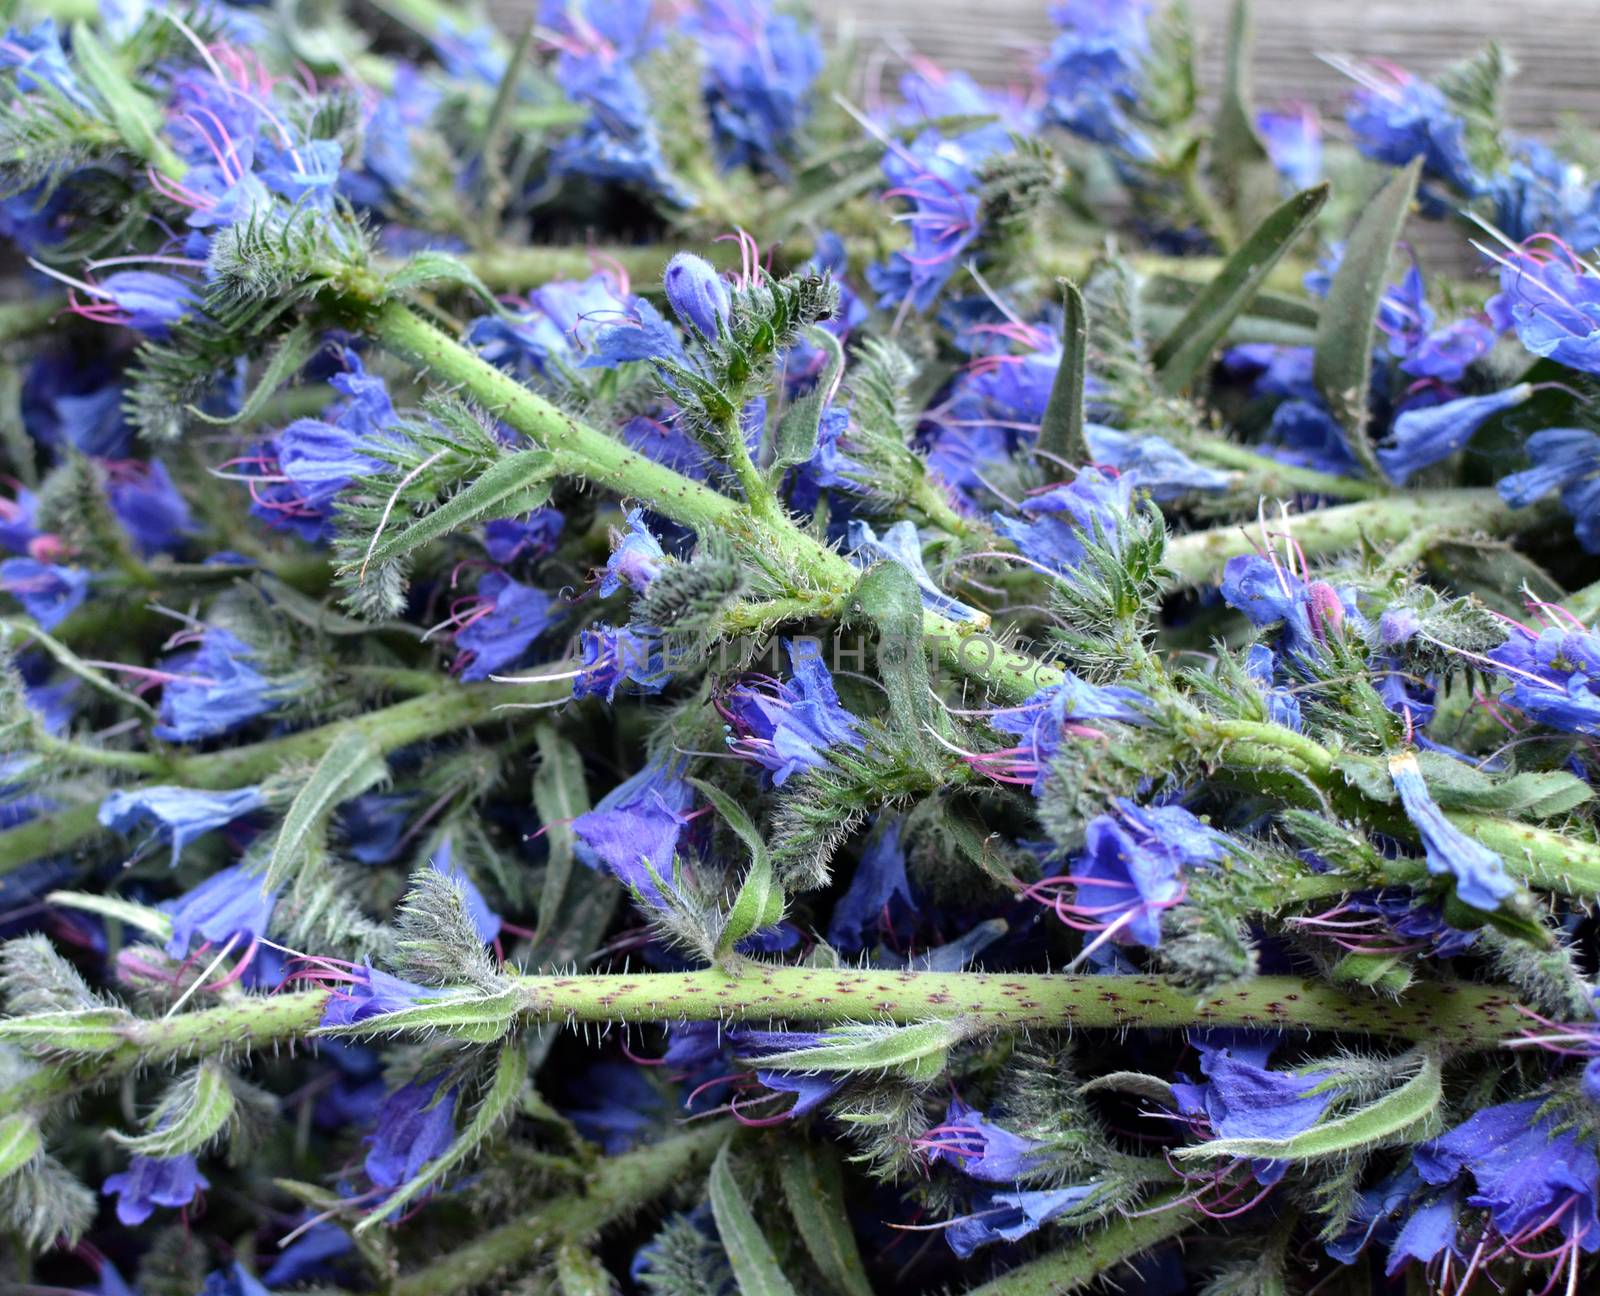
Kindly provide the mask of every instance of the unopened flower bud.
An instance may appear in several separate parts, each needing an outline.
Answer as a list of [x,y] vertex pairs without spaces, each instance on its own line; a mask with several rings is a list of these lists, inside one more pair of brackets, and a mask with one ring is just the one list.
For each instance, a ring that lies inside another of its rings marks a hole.
[[714,340],[729,317],[731,300],[726,287],[713,267],[703,259],[690,253],[680,252],[671,259],[664,273],[664,287],[669,303],[679,320],[691,325],[706,339]]

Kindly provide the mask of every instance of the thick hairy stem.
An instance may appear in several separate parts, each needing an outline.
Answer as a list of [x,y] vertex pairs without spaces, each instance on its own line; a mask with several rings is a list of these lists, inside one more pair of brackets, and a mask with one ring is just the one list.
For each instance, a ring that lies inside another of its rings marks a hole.
[[1194,1206],[1176,1204],[1183,1194],[1174,1192],[1142,1208],[1139,1214],[1116,1219],[1081,1236],[1064,1248],[1012,1269],[990,1282],[969,1290],[965,1296],[1054,1296],[1082,1289],[1107,1272],[1131,1261],[1158,1244],[1183,1233],[1204,1217]]
[[1260,526],[1232,524],[1176,537],[1167,546],[1164,562],[1174,572],[1174,584],[1184,585],[1216,580],[1226,560],[1237,556],[1269,549],[1291,536],[1308,558],[1323,556],[1355,547],[1362,539],[1379,546],[1392,544],[1425,527],[1502,536],[1541,523],[1540,509],[1511,510],[1492,489],[1457,489],[1406,493],[1276,519],[1269,514],[1266,521],[1267,537],[1262,536]]
[[400,1278],[390,1289],[391,1296],[441,1296],[490,1281],[501,1271],[547,1253],[564,1244],[584,1245],[595,1240],[611,1225],[703,1173],[725,1141],[736,1131],[726,1122],[703,1125],[632,1152],[600,1161],[581,1193],[543,1203],[521,1218],[486,1232],[464,1246]]

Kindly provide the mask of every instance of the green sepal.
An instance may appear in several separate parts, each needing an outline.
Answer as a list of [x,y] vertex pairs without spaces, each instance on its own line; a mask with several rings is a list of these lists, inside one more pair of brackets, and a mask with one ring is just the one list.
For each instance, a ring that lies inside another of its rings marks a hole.
[[72,52],[78,69],[106,106],[113,125],[130,151],[172,179],[181,179],[187,168],[161,137],[162,114],[154,99],[135,86],[87,23],[79,21],[71,25]]
[[811,328],[810,335],[830,353],[829,363],[811,390],[794,401],[780,418],[774,438],[774,454],[769,471],[769,481],[775,486],[788,468],[809,462],[815,453],[820,431],[820,422],[835,391],[844,365],[843,347],[832,334],[821,328]]
[[942,767],[945,763],[929,733],[948,734],[949,723],[942,710],[934,706],[930,673],[924,643],[924,619],[920,593],[911,574],[895,562],[879,562],[866,571],[859,580],[850,603],[850,612],[871,619],[878,634],[876,665],[888,699],[889,727],[911,757],[930,767]]
[[467,289],[493,311],[500,313],[503,309],[491,291],[468,265],[451,254],[435,251],[423,251],[410,257],[403,266],[386,277],[384,284],[385,293],[392,297],[402,297],[421,287],[439,284],[454,284]]
[[247,398],[236,411],[225,416],[212,416],[193,403],[186,406],[187,413],[196,420],[220,427],[249,422],[260,412],[282,384],[292,378],[315,354],[322,344],[321,331],[308,321],[297,321],[271,348],[259,378]]
[[170,915],[159,910],[115,896],[57,890],[46,897],[48,903],[92,913],[123,923],[148,934],[164,945],[172,937],[172,921]]
[[690,779],[690,783],[712,806],[750,851],[751,863],[716,941],[715,958],[722,959],[731,953],[735,944],[757,930],[775,925],[782,920],[786,898],[774,875],[770,854],[762,834],[740,805],[718,787],[702,780]]

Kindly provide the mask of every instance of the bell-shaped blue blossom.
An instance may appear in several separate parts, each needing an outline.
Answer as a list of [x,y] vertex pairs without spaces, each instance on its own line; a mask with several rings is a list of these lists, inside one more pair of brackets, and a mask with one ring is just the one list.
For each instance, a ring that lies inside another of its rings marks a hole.
[[930,129],[909,144],[886,149],[882,166],[890,186],[884,197],[907,201],[912,209],[898,219],[910,228],[911,249],[893,253],[887,262],[869,265],[865,275],[879,297],[878,306],[888,309],[904,304],[920,312],[930,309],[980,231],[980,183],[975,169],[982,159],[957,142],[945,139]]
[[1283,178],[1289,192],[1310,189],[1323,178],[1322,134],[1321,123],[1314,109],[1306,104],[1284,111],[1263,111],[1256,115],[1256,127],[1273,166]]
[[1574,521],[1574,531],[1587,553],[1600,553],[1600,435],[1581,428],[1546,428],[1532,434],[1522,446],[1532,466],[1502,478],[1496,485],[1502,499],[1513,508],[1524,508],[1553,491],[1559,490],[1562,504]]
[[621,289],[614,276],[599,272],[586,279],[556,281],[544,285],[527,295],[525,309],[479,317],[468,327],[467,340],[490,364],[522,375],[555,378],[589,364],[600,337],[621,326],[633,326],[638,334],[667,327],[650,304]]
[[699,44],[704,60],[701,88],[710,119],[719,164],[723,167],[748,166],[783,175],[788,172],[783,159],[809,112],[809,96],[823,63],[821,44],[814,30],[791,13],[773,14],[764,0],[707,0],[683,25]]
[[[1093,464],[1116,469],[1116,481],[1147,492],[1154,500],[1167,502],[1194,491],[1222,491],[1234,484],[1234,473],[1200,465],[1166,439],[1155,435],[1134,435],[1097,424],[1085,424],[1084,433]],[[1024,504],[1024,512],[1031,506],[1031,500]]]
[[103,1182],[102,1193],[117,1195],[116,1213],[120,1223],[130,1227],[141,1225],[150,1218],[157,1206],[180,1208],[188,1206],[199,1192],[209,1188],[209,1181],[199,1172],[195,1156],[186,1154],[172,1158],[154,1158],[134,1156],[125,1171],[110,1176]]
[[144,464],[130,464],[112,474],[107,485],[107,495],[112,510],[142,556],[174,552],[193,528],[189,505],[178,490],[164,464],[157,460]]
[[341,145],[335,140],[310,140],[290,148],[276,143],[268,135],[258,144],[256,162],[257,175],[269,190],[300,206],[322,211],[330,210],[343,159]]
[[30,557],[14,557],[0,562],[0,591],[16,599],[27,613],[45,630],[52,630],[82,605],[87,598],[92,577],[87,570],[38,561]]
[[719,273],[704,259],[690,252],[679,252],[671,258],[663,275],[663,285],[668,302],[681,324],[693,327],[706,341],[715,341],[727,327],[732,307],[731,296]]
[[541,591],[518,583],[499,571],[490,571],[480,579],[477,589],[477,605],[467,613],[454,637],[461,654],[456,663],[462,681],[482,681],[515,665],[531,647],[551,629],[560,614],[555,600]]
[[1012,1132],[991,1121],[980,1111],[957,1098],[951,1098],[943,1123],[927,1132],[916,1142],[931,1163],[943,1162],[952,1165],[968,1177],[985,1183],[998,1184],[1013,1183],[1043,1167],[1047,1161],[1045,1145]]
[[628,530],[619,536],[613,532],[613,551],[605,566],[598,590],[600,597],[610,596],[625,584],[638,594],[647,589],[667,560],[659,541],[648,528],[642,508],[632,508],[626,515]]
[[367,865],[387,864],[395,860],[406,838],[411,814],[416,805],[412,796],[402,793],[368,792],[343,803],[335,814],[341,854]]
[[1132,120],[1129,110],[1137,101],[1144,78],[1143,63],[1150,49],[1147,21],[1150,6],[1147,0],[1066,0],[1051,7],[1051,18],[1062,28],[1040,69],[1048,99],[1047,112],[1050,119],[1083,138],[1119,151],[1137,162],[1154,160],[1154,147]]
[[821,1072],[800,1072],[759,1065],[763,1060],[793,1050],[817,1047],[836,1042],[826,1032],[766,1031],[744,1028],[726,1031],[729,1042],[738,1053],[740,1061],[755,1067],[755,1077],[762,1087],[776,1094],[794,1094],[796,1101],[782,1113],[784,1119],[796,1120],[809,1115],[837,1092],[845,1082],[846,1076]]
[[1132,480],[1118,475],[1109,476],[1093,468],[1081,468],[1071,482],[1025,498],[1020,504],[1021,520],[996,511],[992,518],[997,531],[1015,544],[1020,553],[1037,565],[1061,574],[1072,571],[1084,561],[1087,543],[1103,544],[1115,552],[1120,548],[1121,532],[1132,508]]
[[1319,397],[1286,399],[1275,408],[1260,445],[1263,452],[1285,463],[1336,476],[1361,477],[1366,472],[1351,449],[1347,434]]
[[1437,380],[1442,383],[1453,384],[1461,381],[1470,366],[1486,357],[1495,344],[1496,334],[1488,324],[1476,318],[1465,318],[1430,332],[1414,344],[1400,362],[1400,369],[1414,377]]
[[562,1113],[583,1137],[598,1145],[607,1157],[627,1152],[650,1137],[668,1113],[665,1096],[637,1067],[615,1062],[602,1062],[589,1067],[582,1072],[573,1088],[574,1102],[562,1108]]
[[162,663],[164,681],[155,735],[169,742],[191,742],[222,734],[274,709],[279,698],[273,683],[253,666],[254,650],[226,630],[211,627],[205,629],[197,646],[172,655]]
[[131,270],[116,273],[96,282],[72,281],[78,290],[87,293],[93,301],[75,305],[75,312],[91,320],[123,326],[159,340],[167,336],[171,327],[190,315],[199,303],[192,284],[175,276],[149,271]]
[[1276,681],[1276,657],[1266,644],[1254,644],[1247,649],[1245,660],[1245,672],[1261,689],[1272,722],[1300,733],[1303,726],[1301,709],[1297,695],[1288,688],[1279,686]]
[[1483,1108],[1439,1138],[1416,1145],[1412,1162],[1423,1181],[1436,1187],[1450,1185],[1463,1175],[1470,1175],[1474,1189],[1466,1203],[1487,1212],[1497,1234],[1518,1245],[1549,1228],[1557,1228],[1571,1244],[1590,1254],[1600,1248],[1600,1223],[1595,1215],[1600,1187],[1600,1162],[1585,1132],[1564,1124],[1553,1114],[1540,1115],[1543,1104],[1538,1098]]
[[1424,172],[1467,197],[1476,194],[1484,183],[1466,153],[1466,125],[1436,87],[1401,70],[1382,70],[1364,69],[1363,86],[1356,92],[1345,119],[1363,156],[1397,167],[1422,156]]
[[453,838],[447,833],[433,849],[429,862],[433,870],[454,882],[460,889],[467,913],[480,940],[486,944],[493,944],[499,937],[503,923],[501,916],[493,910],[478,887],[454,859]]
[[1351,595],[1334,589],[1323,581],[1305,581],[1273,558],[1253,555],[1236,555],[1225,565],[1221,591],[1227,604],[1242,612],[1257,628],[1278,625],[1281,648],[1286,656],[1315,656],[1330,636],[1339,633],[1347,619],[1360,618]]
[[556,508],[540,508],[519,519],[498,519],[486,523],[484,529],[484,546],[491,560],[502,567],[520,560],[532,560],[545,556],[554,550],[564,527],[565,518]]
[[1600,373],[1600,275],[1585,263],[1543,251],[1526,249],[1506,255],[1496,254],[1500,264],[1500,293],[1487,304],[1491,318],[1514,328],[1522,345],[1533,355],[1552,359],[1581,372]]
[[858,720],[841,704],[816,640],[793,640],[786,644],[792,670],[792,679],[771,685],[741,684],[731,690],[720,708],[730,727],[728,749],[759,764],[769,772],[772,784],[778,787],[795,774],[827,765],[826,751],[840,745],[860,751],[862,743]]
[[1600,187],[1580,165],[1568,161],[1538,139],[1506,133],[1504,143],[1511,156],[1503,170],[1489,178],[1487,189],[1495,228],[1516,243],[1541,235],[1551,235],[1561,243],[1585,253],[1600,243]]
[[358,965],[352,969],[349,981],[330,994],[319,1023],[323,1027],[350,1025],[410,1008],[439,996],[439,992],[370,967]]
[[1000,1241],[1011,1242],[1019,1241],[1101,1190],[1102,1184],[1092,1183],[1061,1188],[988,1194],[977,1202],[978,1209],[974,1213],[950,1221],[944,1228],[945,1239],[957,1256],[965,1259],[980,1248]]
[[194,840],[265,805],[259,786],[226,791],[210,791],[172,786],[160,786],[114,791],[102,801],[97,817],[101,825],[126,836],[140,828],[149,827],[152,839],[171,843],[171,864],[175,867],[184,848]]
[[[1190,1039],[1200,1053],[1205,1084],[1178,1083],[1172,1089],[1180,1114],[1205,1123],[1213,1138],[1287,1139],[1315,1126],[1341,1091],[1326,1072],[1273,1071],[1266,1065],[1278,1041],[1276,1036],[1242,1031],[1205,1031],[1191,1033]],[[1251,1164],[1257,1181],[1264,1186],[1279,1182],[1289,1167],[1285,1161],[1257,1160]]]
[[656,879],[670,880],[681,837],[690,822],[689,810],[694,800],[694,789],[671,767],[652,763],[604,796],[594,808],[573,820],[571,827],[577,839],[575,854],[589,869],[605,869],[642,897],[653,908],[665,907]]
[[1125,798],[1115,798],[1113,813],[1097,816],[1087,826],[1083,851],[1075,857],[1069,880],[1077,892],[1072,903],[1056,900],[1057,911],[1092,929],[1111,935],[1120,944],[1136,944],[1153,948],[1160,944],[1161,913],[1181,902],[1186,891],[1185,871],[1215,865],[1225,854],[1225,839],[1179,805],[1141,807]]
[[667,659],[662,638],[652,630],[598,625],[581,631],[579,639],[580,669],[573,679],[573,697],[602,696],[608,703],[614,701],[619,689],[627,684],[630,692],[647,695],[661,692],[670,682],[674,672]]
[[837,949],[851,953],[863,947],[867,930],[880,922],[886,912],[915,910],[915,901],[906,872],[906,861],[901,839],[903,821],[899,816],[882,814],[872,829],[845,894],[835,903],[828,929],[828,942]]
[[185,958],[196,938],[217,946],[239,937],[252,945],[266,933],[278,892],[264,888],[261,874],[242,865],[235,865],[218,872],[164,907],[171,916],[172,934],[166,946],[167,953],[174,958]]
[[1500,857],[1452,824],[1430,795],[1415,756],[1407,751],[1390,756],[1388,764],[1391,778],[1407,817],[1422,839],[1429,873],[1454,877],[1457,896],[1466,904],[1485,910],[1496,910],[1504,899],[1516,892],[1516,884],[1508,874]]
[[1432,1192],[1413,1166],[1406,1165],[1392,1176],[1358,1195],[1350,1228],[1326,1247],[1330,1257],[1348,1266],[1376,1236],[1389,1246],[1384,1276],[1394,1279],[1409,1263],[1428,1265],[1447,1251],[1453,1259],[1465,1260],[1457,1247],[1461,1191],[1458,1185]]
[[1501,699],[1537,722],[1565,732],[1600,737],[1600,638],[1590,632],[1552,627],[1538,633],[1515,626],[1506,641],[1488,654],[1512,683]]
[[1398,484],[1403,484],[1415,473],[1462,450],[1490,417],[1524,403],[1534,393],[1531,384],[1523,383],[1486,396],[1462,397],[1438,405],[1404,411],[1395,420],[1389,436],[1376,449],[1377,458],[1387,475]]
[[1062,681],[1039,691],[1019,707],[995,710],[988,721],[993,729],[1019,737],[1013,749],[985,754],[971,763],[981,772],[1030,786],[1036,795],[1041,795],[1056,756],[1065,741],[1075,738],[1099,739],[1106,735],[1094,726],[1107,722],[1142,726],[1148,723],[1149,698],[1135,689],[1119,685],[1097,686],[1066,670]]
[[410,1181],[430,1162],[447,1150],[455,1138],[455,1112],[460,1093],[459,1086],[444,1087],[445,1074],[426,1080],[413,1080],[395,1091],[383,1103],[373,1134],[368,1137],[369,1149],[364,1161],[365,1173],[376,1187],[393,1191]]
[[30,555],[36,540],[42,536],[36,525],[38,499],[36,495],[25,487],[17,485],[14,499],[0,498],[0,548],[14,555]]
[[923,561],[921,541],[914,523],[908,520],[896,522],[885,531],[881,539],[870,524],[855,518],[848,524],[847,543],[851,559],[858,567],[865,568],[878,561],[894,562],[910,573],[918,587],[924,607],[952,620],[971,622],[986,622],[987,616],[942,591],[933,580]]

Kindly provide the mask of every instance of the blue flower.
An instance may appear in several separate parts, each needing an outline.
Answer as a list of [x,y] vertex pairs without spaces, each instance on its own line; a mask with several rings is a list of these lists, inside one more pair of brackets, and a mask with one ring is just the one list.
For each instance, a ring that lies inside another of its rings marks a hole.
[[668,1113],[665,1097],[637,1067],[610,1062],[596,1064],[583,1071],[574,1090],[577,1096],[577,1104],[563,1108],[563,1112],[583,1137],[597,1144],[608,1157],[625,1153],[649,1137]]
[[989,1194],[977,1202],[979,1209],[972,1214],[952,1220],[945,1227],[946,1240],[956,1255],[964,1259],[980,1248],[1000,1241],[1015,1242],[1031,1234],[1072,1207],[1093,1196],[1102,1187],[1098,1182],[1061,1188]]
[[16,69],[15,89],[27,93],[53,90],[87,113],[97,116],[100,112],[93,100],[79,84],[69,64],[63,44],[53,19],[45,18],[26,33],[11,27],[0,42],[0,69]]
[[[1192,491],[1222,491],[1234,483],[1234,474],[1224,470],[1201,466],[1164,438],[1154,435],[1134,435],[1093,423],[1085,425],[1084,432],[1090,455],[1095,464],[1116,469],[1118,481],[1148,492],[1157,501],[1172,501]],[[1024,507],[1026,512],[1034,504],[1031,499]]]
[[1423,841],[1429,873],[1455,877],[1457,895],[1464,903],[1485,910],[1496,910],[1502,900],[1517,891],[1499,856],[1464,833],[1447,819],[1428,791],[1415,757],[1409,752],[1392,755],[1388,761],[1391,778],[1407,817]]
[[1070,737],[1105,737],[1093,725],[1107,721],[1141,726],[1149,722],[1146,711],[1151,700],[1135,689],[1119,685],[1095,686],[1070,671],[1063,671],[1063,682],[1043,688],[1020,707],[997,710],[990,717],[990,726],[1001,732],[1016,735],[1021,741],[1008,751],[985,754],[975,766],[984,772],[1009,771],[1031,786],[1036,796],[1041,794],[1062,743]]
[[915,524],[907,520],[896,522],[886,530],[881,540],[869,524],[857,519],[850,521],[847,532],[847,543],[851,559],[859,567],[865,568],[878,561],[893,561],[912,575],[920,591],[923,606],[953,621],[986,622],[985,615],[940,590],[928,572],[922,558],[921,543]]
[[1289,657],[1317,655],[1330,634],[1338,633],[1347,618],[1360,617],[1351,595],[1337,591],[1324,582],[1303,580],[1274,560],[1254,555],[1238,555],[1226,562],[1221,590],[1226,603],[1242,612],[1258,628],[1279,624],[1281,647]]
[[213,1271],[207,1274],[202,1288],[198,1296],[272,1296],[267,1288],[236,1260],[227,1269]]
[[363,1166],[373,1185],[393,1191],[410,1181],[430,1162],[447,1150],[455,1138],[455,1111],[460,1092],[459,1086],[443,1088],[444,1074],[425,1080],[414,1080],[393,1092],[382,1104],[373,1134],[368,1137],[369,1149]]
[[559,510],[552,508],[535,509],[522,519],[500,519],[486,523],[484,529],[484,543],[490,559],[503,567],[523,558],[538,559],[554,550],[566,521]]
[[439,996],[438,992],[370,967],[356,966],[349,983],[330,994],[319,1023],[322,1027],[350,1025],[410,1008]]
[[1572,1243],[1591,1253],[1600,1248],[1600,1224],[1596,1217],[1597,1194],[1600,1190],[1600,1165],[1592,1148],[1577,1129],[1560,1127],[1556,1116],[1540,1116],[1542,1101],[1534,1099],[1483,1108],[1441,1137],[1416,1146],[1412,1162],[1423,1181],[1436,1187],[1452,1184],[1464,1173],[1471,1175],[1476,1191],[1467,1197],[1468,1204],[1487,1211],[1496,1231],[1505,1239],[1517,1240],[1556,1226]]
[[171,843],[171,864],[175,867],[185,846],[199,837],[263,806],[265,802],[259,787],[248,787],[231,791],[211,791],[169,786],[114,791],[102,801],[98,814],[99,824],[124,835],[143,825],[150,825],[153,831],[151,840],[165,840]]
[[499,936],[503,921],[500,915],[492,909],[478,887],[453,859],[453,838],[447,833],[439,842],[431,854],[430,863],[433,870],[456,883],[461,889],[466,910],[481,941],[491,945]]
[[164,464],[158,460],[145,464],[132,464],[110,476],[107,492],[111,507],[137,549],[144,556],[176,550],[193,527],[189,506],[177,488]]
[[667,300],[681,324],[692,326],[706,341],[715,342],[726,329],[732,306],[731,297],[718,272],[705,260],[690,252],[679,252],[672,257],[664,271],[663,284]]
[[755,1077],[763,1087],[777,1094],[794,1094],[797,1100],[782,1113],[783,1119],[794,1120],[810,1114],[842,1087],[846,1077],[819,1072],[795,1072],[774,1067],[762,1068],[760,1062],[787,1051],[816,1047],[835,1042],[826,1032],[762,1031],[740,1027],[726,1032],[728,1040],[738,1052],[740,1061],[756,1066]]
[[679,841],[690,820],[688,812],[694,800],[693,788],[672,768],[652,763],[604,796],[594,809],[573,820],[577,858],[590,869],[604,868],[641,896],[653,908],[664,907],[665,901],[654,880],[670,881]]
[[116,1211],[120,1223],[130,1227],[142,1224],[152,1215],[156,1206],[179,1208],[188,1206],[199,1192],[210,1187],[209,1182],[199,1171],[194,1155],[162,1159],[134,1156],[125,1171],[112,1175],[103,1182],[102,1193],[118,1195]]
[[185,958],[195,937],[218,945],[241,935],[253,944],[265,934],[279,892],[265,889],[260,874],[241,865],[234,865],[216,873],[178,899],[163,906],[171,915],[172,935],[165,948],[172,958]]
[[1524,508],[1554,490],[1560,490],[1562,504],[1574,520],[1575,535],[1588,553],[1600,553],[1600,436],[1587,430],[1571,428],[1546,428],[1532,434],[1523,445],[1532,467],[1502,478],[1496,485],[1503,500],[1513,508]]
[[1272,722],[1298,732],[1302,730],[1302,714],[1297,696],[1289,689],[1276,686],[1276,657],[1267,645],[1258,643],[1250,646],[1246,652],[1245,669],[1248,676],[1260,686],[1267,704],[1269,717]]
[[707,0],[698,12],[691,15],[684,28],[697,39],[704,56],[703,93],[710,117],[719,162],[724,168],[751,166],[786,175],[783,157],[808,113],[808,97],[822,66],[822,49],[815,32],[788,13],[773,15],[763,0]]
[[1087,543],[1100,543],[1115,552],[1120,549],[1121,531],[1131,512],[1133,483],[1123,476],[1108,476],[1093,468],[1080,468],[1073,481],[1025,498],[1020,507],[1026,521],[997,512],[992,515],[997,532],[1012,541],[1023,555],[1039,565],[1059,573],[1071,572],[1085,560]]
[[478,605],[455,634],[455,641],[463,654],[456,660],[463,681],[481,681],[515,664],[539,638],[549,631],[558,616],[555,602],[543,592],[520,584],[498,571],[490,571],[480,579],[477,590]]
[[[1454,1187],[1442,1193],[1430,1193],[1414,1167],[1408,1164],[1388,1178],[1358,1195],[1350,1229],[1326,1246],[1329,1256],[1349,1266],[1376,1235],[1386,1238],[1390,1247],[1385,1273],[1392,1278],[1411,1260],[1427,1264],[1448,1247],[1454,1252],[1460,1193]],[[1396,1228],[1395,1224],[1403,1212],[1407,1218]]]
[[1517,626],[1504,643],[1487,654],[1512,681],[1512,687],[1500,697],[1537,722],[1562,731],[1600,737],[1600,638],[1586,632],[1549,628],[1538,634]]
[[1256,125],[1274,168],[1282,175],[1291,191],[1308,189],[1322,179],[1323,172],[1321,124],[1314,109],[1302,104],[1297,110],[1278,112],[1265,111],[1257,114]]
[[952,1097],[942,1124],[924,1134],[916,1143],[927,1152],[929,1162],[948,1162],[968,1177],[987,1183],[1013,1183],[1045,1166],[1044,1144],[1013,1133],[992,1122],[980,1111]]
[[40,562],[29,557],[16,557],[0,562],[0,590],[16,599],[28,614],[45,630],[53,630],[87,599],[92,576],[87,570]]
[[290,147],[275,143],[270,137],[265,137],[258,143],[256,162],[257,174],[268,189],[294,203],[320,211],[330,211],[343,160],[341,145],[335,140],[312,140]]
[[666,661],[661,638],[651,630],[599,625],[581,631],[579,639],[581,670],[573,679],[573,697],[601,696],[612,703],[620,686],[628,683],[637,694],[653,694],[661,692],[671,680],[673,672]]
[[1346,118],[1362,155],[1393,166],[1403,166],[1420,155],[1425,172],[1466,196],[1477,194],[1483,183],[1466,153],[1466,123],[1452,111],[1439,89],[1402,71],[1393,69],[1386,78],[1375,69],[1367,71],[1366,84],[1356,92]]
[[164,661],[163,670],[169,677],[164,684],[154,735],[166,741],[189,742],[222,734],[274,709],[278,701],[272,682],[250,664],[254,651],[228,631],[213,627],[204,630],[198,647],[175,654]]
[[1487,306],[1491,317],[1514,327],[1521,344],[1533,355],[1552,359],[1581,372],[1600,373],[1600,278],[1583,263],[1526,250],[1499,257],[1501,291]]
[[613,548],[597,591],[601,597],[608,597],[626,584],[635,592],[644,592],[667,560],[660,543],[650,531],[641,508],[631,508],[626,515],[628,531],[619,538],[613,533]]
[[979,236],[979,182],[974,169],[982,159],[958,143],[942,138],[937,131],[926,131],[910,144],[885,150],[882,168],[890,184],[885,196],[907,200],[913,209],[901,218],[911,231],[911,250],[894,252],[887,263],[875,263],[867,267],[867,279],[879,296],[879,307],[890,308],[905,302],[918,311],[928,311],[956,268],[962,253]]
[[646,332],[646,320],[660,329],[667,329],[657,312],[646,301],[623,291],[607,274],[595,274],[584,280],[549,282],[528,295],[526,309],[518,313],[481,316],[471,323],[466,340],[490,362],[508,371],[551,378],[590,364],[600,336],[622,325],[635,325],[634,332]]
[[1138,162],[1152,161],[1156,153],[1147,138],[1131,123],[1128,110],[1137,99],[1144,79],[1143,64],[1150,47],[1147,28],[1148,0],[1068,0],[1051,8],[1052,18],[1062,29],[1040,69],[1048,98],[1047,111],[1051,119],[1077,135],[1119,151]]
[[1504,171],[1490,178],[1488,192],[1496,228],[1513,241],[1520,242],[1547,233],[1567,245],[1585,251],[1600,243],[1600,188],[1586,174],[1582,167],[1565,161],[1540,140],[1512,135],[1505,141],[1512,155]]
[[10,501],[0,496],[0,548],[17,555],[29,554],[32,546],[41,534],[36,525],[37,496],[25,487],[18,485],[15,489],[15,498]]
[[731,690],[720,710],[731,726],[729,749],[758,763],[770,773],[772,784],[780,786],[794,774],[827,765],[825,753],[836,745],[861,750],[860,722],[841,705],[816,640],[793,640],[786,644],[793,672],[791,680],[767,687],[742,683]]
[[279,1252],[263,1276],[263,1283],[269,1287],[303,1284],[309,1280],[332,1278],[330,1262],[352,1253],[355,1246],[349,1233],[331,1222],[313,1223],[300,1234],[296,1240]]
[[835,903],[828,929],[828,942],[840,951],[855,951],[863,947],[865,930],[881,921],[885,912],[897,907],[912,911],[916,903],[907,877],[905,856],[901,843],[902,818],[884,813],[873,827],[845,894]]
[[1417,471],[1440,461],[1461,450],[1491,416],[1521,404],[1531,397],[1533,390],[1531,384],[1523,383],[1490,395],[1460,398],[1425,408],[1408,410],[1396,417],[1389,436],[1377,449],[1377,457],[1385,472],[1398,484],[1403,484]]
[[[1325,1082],[1331,1077],[1325,1072],[1273,1071],[1266,1064],[1279,1039],[1274,1035],[1244,1031],[1207,1031],[1191,1033],[1190,1039],[1200,1053],[1207,1084],[1178,1083],[1172,1089],[1180,1114],[1206,1122],[1213,1138],[1288,1139],[1316,1125],[1341,1089]],[[1252,1165],[1257,1180],[1264,1186],[1278,1182],[1289,1168],[1285,1161],[1257,1160]]]
[[107,306],[85,305],[78,311],[87,317],[105,322],[113,322],[158,339],[165,337],[171,327],[189,315],[198,303],[193,287],[185,281],[166,274],[136,270],[116,273],[86,286],[91,295]]

